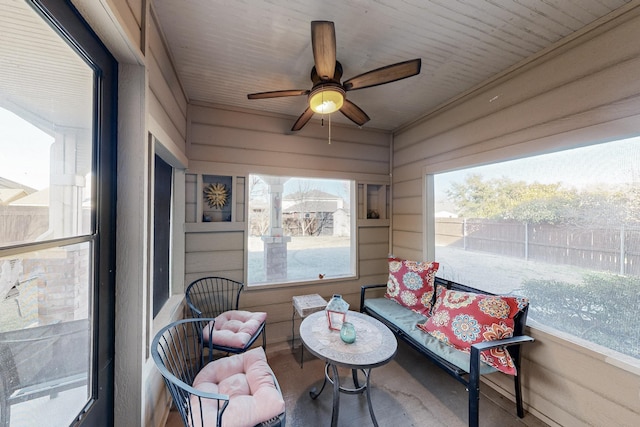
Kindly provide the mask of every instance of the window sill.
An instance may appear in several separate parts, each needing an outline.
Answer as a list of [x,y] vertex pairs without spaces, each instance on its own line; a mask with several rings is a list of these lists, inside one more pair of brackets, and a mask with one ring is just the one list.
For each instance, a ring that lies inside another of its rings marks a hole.
[[352,276],[347,276],[335,278],[319,279],[315,280],[301,281],[270,283],[256,284],[246,285],[246,291],[256,290],[273,289],[282,288],[311,286],[328,283],[332,284],[342,282],[355,281],[359,279],[357,275]]
[[170,297],[153,320],[152,325],[152,337],[154,337],[160,329],[170,323],[183,318],[184,314],[185,298],[183,294],[175,295]]
[[388,227],[390,224],[390,220],[388,219],[358,219],[357,222],[357,227]]
[[542,342],[547,341],[551,341],[568,348],[576,352],[593,358],[640,377],[640,360],[635,358],[615,351],[594,343],[579,338],[531,320],[529,319],[526,326],[530,329],[530,335]]
[[232,222],[226,221],[224,222],[209,222],[189,223],[185,223],[185,232],[189,233],[202,232],[209,232],[232,231],[245,231],[246,227],[246,222]]

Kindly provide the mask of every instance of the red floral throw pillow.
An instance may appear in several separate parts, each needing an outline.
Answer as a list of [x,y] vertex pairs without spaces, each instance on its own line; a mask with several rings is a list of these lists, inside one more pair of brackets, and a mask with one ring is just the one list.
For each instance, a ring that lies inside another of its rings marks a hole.
[[[438,286],[437,296],[432,315],[425,323],[417,325],[426,332],[443,342],[459,350],[469,353],[471,344],[513,337],[514,316],[528,304],[528,299],[519,297],[497,296],[450,290]],[[513,361],[505,348],[498,348],[481,352],[481,360],[504,373],[515,375],[516,371]]]
[[385,297],[389,299],[393,300],[415,312],[419,313],[425,316],[429,316],[431,311],[434,294],[434,286],[435,274],[439,266],[438,262],[418,262],[400,259],[401,258],[388,258],[389,271],[389,275]]

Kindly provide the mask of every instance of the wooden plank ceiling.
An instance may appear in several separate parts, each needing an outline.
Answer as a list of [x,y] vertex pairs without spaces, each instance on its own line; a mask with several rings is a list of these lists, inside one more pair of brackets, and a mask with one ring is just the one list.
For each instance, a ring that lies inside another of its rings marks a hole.
[[[290,116],[292,124],[307,106],[306,96],[253,100],[247,100],[247,93],[289,89],[311,89],[310,71],[313,65],[310,24],[313,19],[335,21],[338,59],[344,67],[343,80],[382,66],[415,58],[422,58],[422,72],[417,76],[384,85],[347,92],[347,98],[363,109],[372,118],[364,127],[392,131],[423,116],[448,101],[582,29],[602,22],[623,10],[640,4],[639,0],[262,0],[152,0],[152,10],[159,22],[182,85],[190,101],[261,111]],[[86,65],[72,55],[64,69],[53,68],[70,50],[64,43],[51,41],[50,30],[22,0],[0,0],[0,106],[38,118],[42,127],[78,126],[77,117],[85,118],[89,110],[80,96],[92,82],[87,78]],[[332,121],[356,126],[340,114],[332,114]],[[318,126],[318,116],[306,126]],[[77,94],[68,87],[78,87]]]
[[[422,72],[417,76],[385,85],[348,92],[346,97],[363,109],[372,118],[365,127],[393,130],[417,119],[451,99],[530,57],[589,25],[595,25],[604,17],[621,7],[630,7],[628,0],[304,0],[192,0],[186,1],[154,0],[153,6],[183,85],[189,100],[289,115],[293,123],[307,106],[306,96],[253,100],[247,100],[247,93],[291,89],[310,89],[312,85],[309,75],[313,64],[310,30],[311,20],[329,20],[335,23],[338,61],[344,66],[343,80],[379,67],[414,58],[422,58]],[[334,114],[331,119],[343,123],[352,123],[340,114]]]

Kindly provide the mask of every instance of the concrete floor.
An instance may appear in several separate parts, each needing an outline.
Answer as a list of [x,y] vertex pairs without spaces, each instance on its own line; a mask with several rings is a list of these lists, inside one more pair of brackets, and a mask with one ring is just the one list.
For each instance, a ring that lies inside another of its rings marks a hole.
[[[467,414],[468,396],[464,387],[405,344],[399,342],[398,352],[394,360],[386,365],[374,369],[371,374],[371,397],[379,427],[409,427],[466,427],[468,421]],[[269,362],[277,377],[285,398],[287,415],[286,427],[328,427],[331,421],[332,401],[332,389],[328,388],[314,401],[309,396],[309,390],[313,387],[321,388],[325,364],[305,351],[304,366],[300,367],[300,351],[298,347],[294,353],[289,347],[269,348]],[[516,417],[514,404],[486,386],[481,386],[480,423],[481,427],[525,427],[545,427],[548,426],[528,413],[523,420]],[[339,426],[373,426],[370,416],[365,395],[340,394]],[[349,370],[340,370],[341,381],[348,386],[352,385]],[[176,427],[181,425],[179,417],[172,413],[166,427]]]

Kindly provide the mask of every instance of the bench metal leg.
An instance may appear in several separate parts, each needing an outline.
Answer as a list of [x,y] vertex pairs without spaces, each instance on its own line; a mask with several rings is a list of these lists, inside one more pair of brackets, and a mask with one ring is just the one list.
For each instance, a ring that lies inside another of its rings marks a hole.
[[520,379],[519,372],[514,376],[515,392],[515,394],[517,410],[517,414],[519,418],[523,418],[524,417],[524,413],[522,397],[521,383]]
[[480,393],[479,382],[480,356],[480,352],[471,346],[470,369],[468,390],[469,396],[469,411],[468,415],[469,419],[468,427],[479,427],[479,405]]

